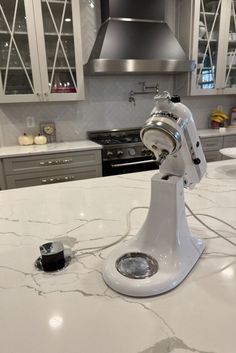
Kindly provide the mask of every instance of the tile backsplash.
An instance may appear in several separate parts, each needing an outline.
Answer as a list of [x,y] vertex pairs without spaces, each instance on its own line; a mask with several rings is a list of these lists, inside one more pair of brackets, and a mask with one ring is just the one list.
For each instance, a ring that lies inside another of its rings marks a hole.
[[[39,132],[39,123],[53,120],[56,124],[57,136],[57,141],[71,141],[86,138],[86,131],[93,130],[141,126],[148,116],[153,107],[153,95],[136,96],[136,104],[128,102],[129,91],[135,89],[139,89],[137,82],[146,80],[147,84],[153,85],[158,81],[162,90],[168,90],[172,92],[172,76],[165,76],[163,77],[125,77],[91,78],[86,81],[86,92],[87,100],[82,102],[23,103],[11,104],[2,104],[0,108],[0,140],[2,146],[13,145],[17,143],[17,137],[24,132],[28,132],[36,134]],[[187,97],[182,100],[192,111],[198,129],[199,128],[207,128],[209,112],[220,103],[223,107],[224,111],[229,112],[230,109],[236,102],[235,96],[208,96],[206,97]],[[35,128],[27,129],[26,119],[29,115],[35,117],[36,124]]]
[[[173,93],[173,76],[169,75],[160,75],[156,76],[121,76],[85,78],[85,84],[86,100],[78,102],[25,103],[9,104],[1,104],[0,109],[0,145],[4,146],[17,144],[17,137],[23,133],[28,132],[36,134],[39,132],[39,124],[42,122],[53,121],[56,123],[57,137],[57,141],[71,141],[86,138],[86,131],[92,130],[141,126],[148,116],[153,107],[153,95],[141,95],[135,96],[136,104],[130,103],[128,100],[130,90],[140,90],[141,86],[137,83],[145,81],[148,86],[153,86],[158,82],[161,90],[167,90]],[[215,107],[220,104],[227,113],[236,102],[234,96],[208,96],[204,97],[187,97],[182,100],[192,111],[195,121],[198,128],[207,128],[209,112]],[[96,11],[89,6],[87,0],[80,0],[81,9],[83,56],[84,62],[86,62],[97,33],[100,21],[98,14],[98,0],[94,0]],[[27,130],[26,119],[29,115],[35,117],[36,127]]]
[[[36,134],[39,132],[39,123],[53,120],[56,124],[57,136],[57,141],[71,141],[85,138],[87,130],[92,130],[116,128],[139,126],[145,121],[153,106],[153,94],[147,95],[140,95],[136,97],[136,104],[130,103],[128,100],[130,90],[140,90],[140,86],[136,82],[146,81],[147,84],[152,86],[159,82],[161,89],[172,90],[172,77],[159,76],[155,77],[120,77],[92,78],[86,79],[86,100],[81,102],[22,103],[12,104],[2,104],[0,108],[1,145],[12,145],[17,143],[17,137],[23,133],[28,132]],[[36,127],[27,130],[26,119],[29,115],[35,117]]]

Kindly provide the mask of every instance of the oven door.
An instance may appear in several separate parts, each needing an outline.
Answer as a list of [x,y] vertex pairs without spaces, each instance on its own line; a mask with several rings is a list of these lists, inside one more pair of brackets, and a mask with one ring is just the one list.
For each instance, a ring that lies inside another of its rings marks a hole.
[[126,159],[118,161],[104,161],[103,164],[103,175],[105,176],[122,174],[129,173],[145,171],[150,170],[158,169],[158,165],[156,160],[152,158],[144,157],[139,157],[141,158]]

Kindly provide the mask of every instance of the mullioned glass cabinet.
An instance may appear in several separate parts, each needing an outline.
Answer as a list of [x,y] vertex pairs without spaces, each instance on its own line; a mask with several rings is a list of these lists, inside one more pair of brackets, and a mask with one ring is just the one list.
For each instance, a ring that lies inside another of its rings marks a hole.
[[176,90],[189,95],[236,94],[236,1],[232,0],[177,0],[177,8],[178,18],[177,35],[186,52],[192,60],[196,61],[196,69],[190,74],[182,75],[180,80],[177,76],[176,83]]
[[80,24],[80,9],[78,0],[1,0],[0,5],[0,103],[15,102],[52,101],[83,100],[84,96],[83,66],[82,59]]

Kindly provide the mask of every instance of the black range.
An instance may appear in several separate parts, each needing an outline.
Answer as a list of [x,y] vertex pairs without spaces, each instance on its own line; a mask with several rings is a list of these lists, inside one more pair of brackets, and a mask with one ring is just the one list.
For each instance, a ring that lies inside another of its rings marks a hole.
[[103,174],[104,176],[113,175],[157,169],[158,167],[155,157],[152,152],[145,147],[140,138],[140,128],[130,128],[126,129],[114,129],[110,130],[88,131],[88,139],[93,141],[102,145],[102,158]]

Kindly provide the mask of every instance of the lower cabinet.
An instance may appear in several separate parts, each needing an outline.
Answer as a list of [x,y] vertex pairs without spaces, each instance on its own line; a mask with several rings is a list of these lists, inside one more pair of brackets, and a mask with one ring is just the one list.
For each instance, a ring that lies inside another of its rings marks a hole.
[[211,137],[207,138],[201,138],[202,147],[204,152],[205,156],[207,162],[216,161],[222,160],[221,159],[221,155],[219,151],[222,148],[223,144],[223,137]]
[[4,190],[6,188],[4,175],[3,164],[1,159],[0,162],[0,190]]
[[202,146],[206,159],[207,162],[217,161],[225,159],[229,159],[221,154],[219,151],[223,148],[234,147],[236,147],[236,133],[235,135],[225,136],[210,137],[204,138],[200,138]]
[[83,151],[67,153],[53,153],[49,155],[44,154],[40,155],[25,157],[16,157],[4,158],[2,161],[3,173],[5,177],[5,181],[6,189],[18,188],[23,187],[49,184],[98,177],[102,176],[101,155],[101,150],[92,150],[90,151]]

